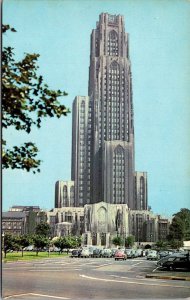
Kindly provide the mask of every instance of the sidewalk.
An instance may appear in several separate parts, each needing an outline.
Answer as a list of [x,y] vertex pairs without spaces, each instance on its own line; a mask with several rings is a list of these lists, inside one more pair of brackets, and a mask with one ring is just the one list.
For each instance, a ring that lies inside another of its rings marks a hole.
[[190,272],[178,271],[174,272],[176,271],[171,272],[173,271],[160,271],[160,272],[148,274],[145,276],[146,278],[161,279],[175,280],[179,280],[190,281]]

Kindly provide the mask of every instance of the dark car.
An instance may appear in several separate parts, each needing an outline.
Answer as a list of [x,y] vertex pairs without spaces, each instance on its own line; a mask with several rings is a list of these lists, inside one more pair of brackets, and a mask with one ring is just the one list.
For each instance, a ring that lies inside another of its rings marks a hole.
[[160,268],[166,268],[168,270],[182,269],[186,269],[190,270],[190,262],[189,255],[185,255],[175,254],[176,255],[171,255],[161,259],[157,262],[157,266]]
[[80,257],[81,253],[81,250],[74,250],[71,252],[71,256],[69,256],[73,258],[74,257]]
[[125,251],[127,255],[127,258],[134,258],[135,256],[134,250],[132,249],[126,249]]
[[159,251],[158,255],[159,259],[161,259],[165,257],[173,254],[173,252],[169,251]]
[[93,257],[97,258],[102,257],[102,250],[100,249],[94,249],[93,252],[92,258]]
[[103,256],[101,257],[108,258],[112,257],[112,253],[111,249],[108,248],[104,248],[102,251],[101,255]]

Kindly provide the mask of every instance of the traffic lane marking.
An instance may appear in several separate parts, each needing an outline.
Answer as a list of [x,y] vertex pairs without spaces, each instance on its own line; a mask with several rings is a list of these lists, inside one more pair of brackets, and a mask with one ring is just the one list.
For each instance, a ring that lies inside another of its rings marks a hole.
[[103,267],[110,265],[112,265],[112,263],[106,263],[108,264],[104,264],[96,266],[95,269]]
[[[108,275],[113,277],[125,279],[134,280],[135,278],[126,277],[122,276],[114,275]],[[151,281],[149,280],[151,279],[144,278],[140,278],[137,276],[136,275],[137,280]],[[166,280],[159,280],[159,282],[169,282]],[[158,281],[156,279],[152,279],[154,281]]]
[[80,271],[83,269],[69,269],[71,270],[67,269],[42,269],[44,270],[40,269],[35,269],[37,270],[27,270],[30,272],[58,272],[62,271],[60,272],[68,271],[66,272],[71,271],[76,271],[80,270]]
[[125,283],[140,285],[157,286],[167,287],[182,288],[190,289],[190,287],[184,286],[179,286],[167,284],[160,284],[154,283],[150,283],[150,281],[146,283],[144,282],[127,281],[119,280],[108,279],[100,278],[93,277],[84,275],[85,274],[81,274],[78,276],[88,279],[101,281],[110,282],[123,283],[127,284]]
[[142,263],[140,262],[137,263],[130,266],[133,267]]
[[71,298],[57,296],[47,295],[41,294],[31,293],[27,293],[25,294],[21,294],[11,295],[3,298],[6,299],[10,299],[14,297],[19,297],[32,295],[31,296],[45,297],[48,298],[61,299],[65,299],[63,300],[69,299]]

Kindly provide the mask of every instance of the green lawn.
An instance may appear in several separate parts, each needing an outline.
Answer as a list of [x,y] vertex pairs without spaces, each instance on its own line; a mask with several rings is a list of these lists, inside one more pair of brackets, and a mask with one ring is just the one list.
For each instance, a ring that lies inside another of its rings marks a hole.
[[51,257],[49,258],[54,258],[66,256],[69,256],[69,254],[65,253],[60,254],[55,252],[50,252],[48,257],[48,252],[39,252],[37,257],[36,255],[36,252],[30,251],[24,251],[23,254],[23,258],[22,255],[22,251],[16,252],[16,251],[11,253],[7,253],[6,258],[4,258],[4,253],[2,254],[2,258],[4,262],[10,261],[25,260],[39,259],[46,258]]

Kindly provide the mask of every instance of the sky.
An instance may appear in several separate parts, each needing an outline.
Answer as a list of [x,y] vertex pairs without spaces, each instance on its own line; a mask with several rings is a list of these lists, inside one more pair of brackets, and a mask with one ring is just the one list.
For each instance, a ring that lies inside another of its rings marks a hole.
[[[76,95],[88,95],[88,74],[90,51],[90,33],[96,26],[100,13],[104,12],[123,15],[125,19],[125,30],[129,33],[130,39],[129,46],[132,74],[135,132],[135,170],[148,172],[148,202],[153,212],[166,216],[170,216],[185,207],[190,209],[190,104],[189,100],[190,90],[190,1],[185,0],[59,0],[3,0],[3,24],[9,24],[16,29],[17,33],[7,33],[3,38],[3,45],[12,45],[17,59],[22,59],[25,53],[39,53],[39,72],[51,89],[60,89],[67,92],[69,96],[63,97],[62,103],[72,110],[72,103]],[[59,180],[71,180],[71,149],[72,119],[71,114],[60,119],[47,119],[43,121],[41,130],[34,128],[30,135],[15,130],[11,128],[2,133],[9,146],[18,145],[31,140],[36,143],[39,149],[38,158],[43,160],[40,174],[35,174],[20,170],[3,170],[2,191],[3,212],[7,210],[13,205],[38,205],[43,209],[50,209],[54,207],[55,189],[55,182]]]

